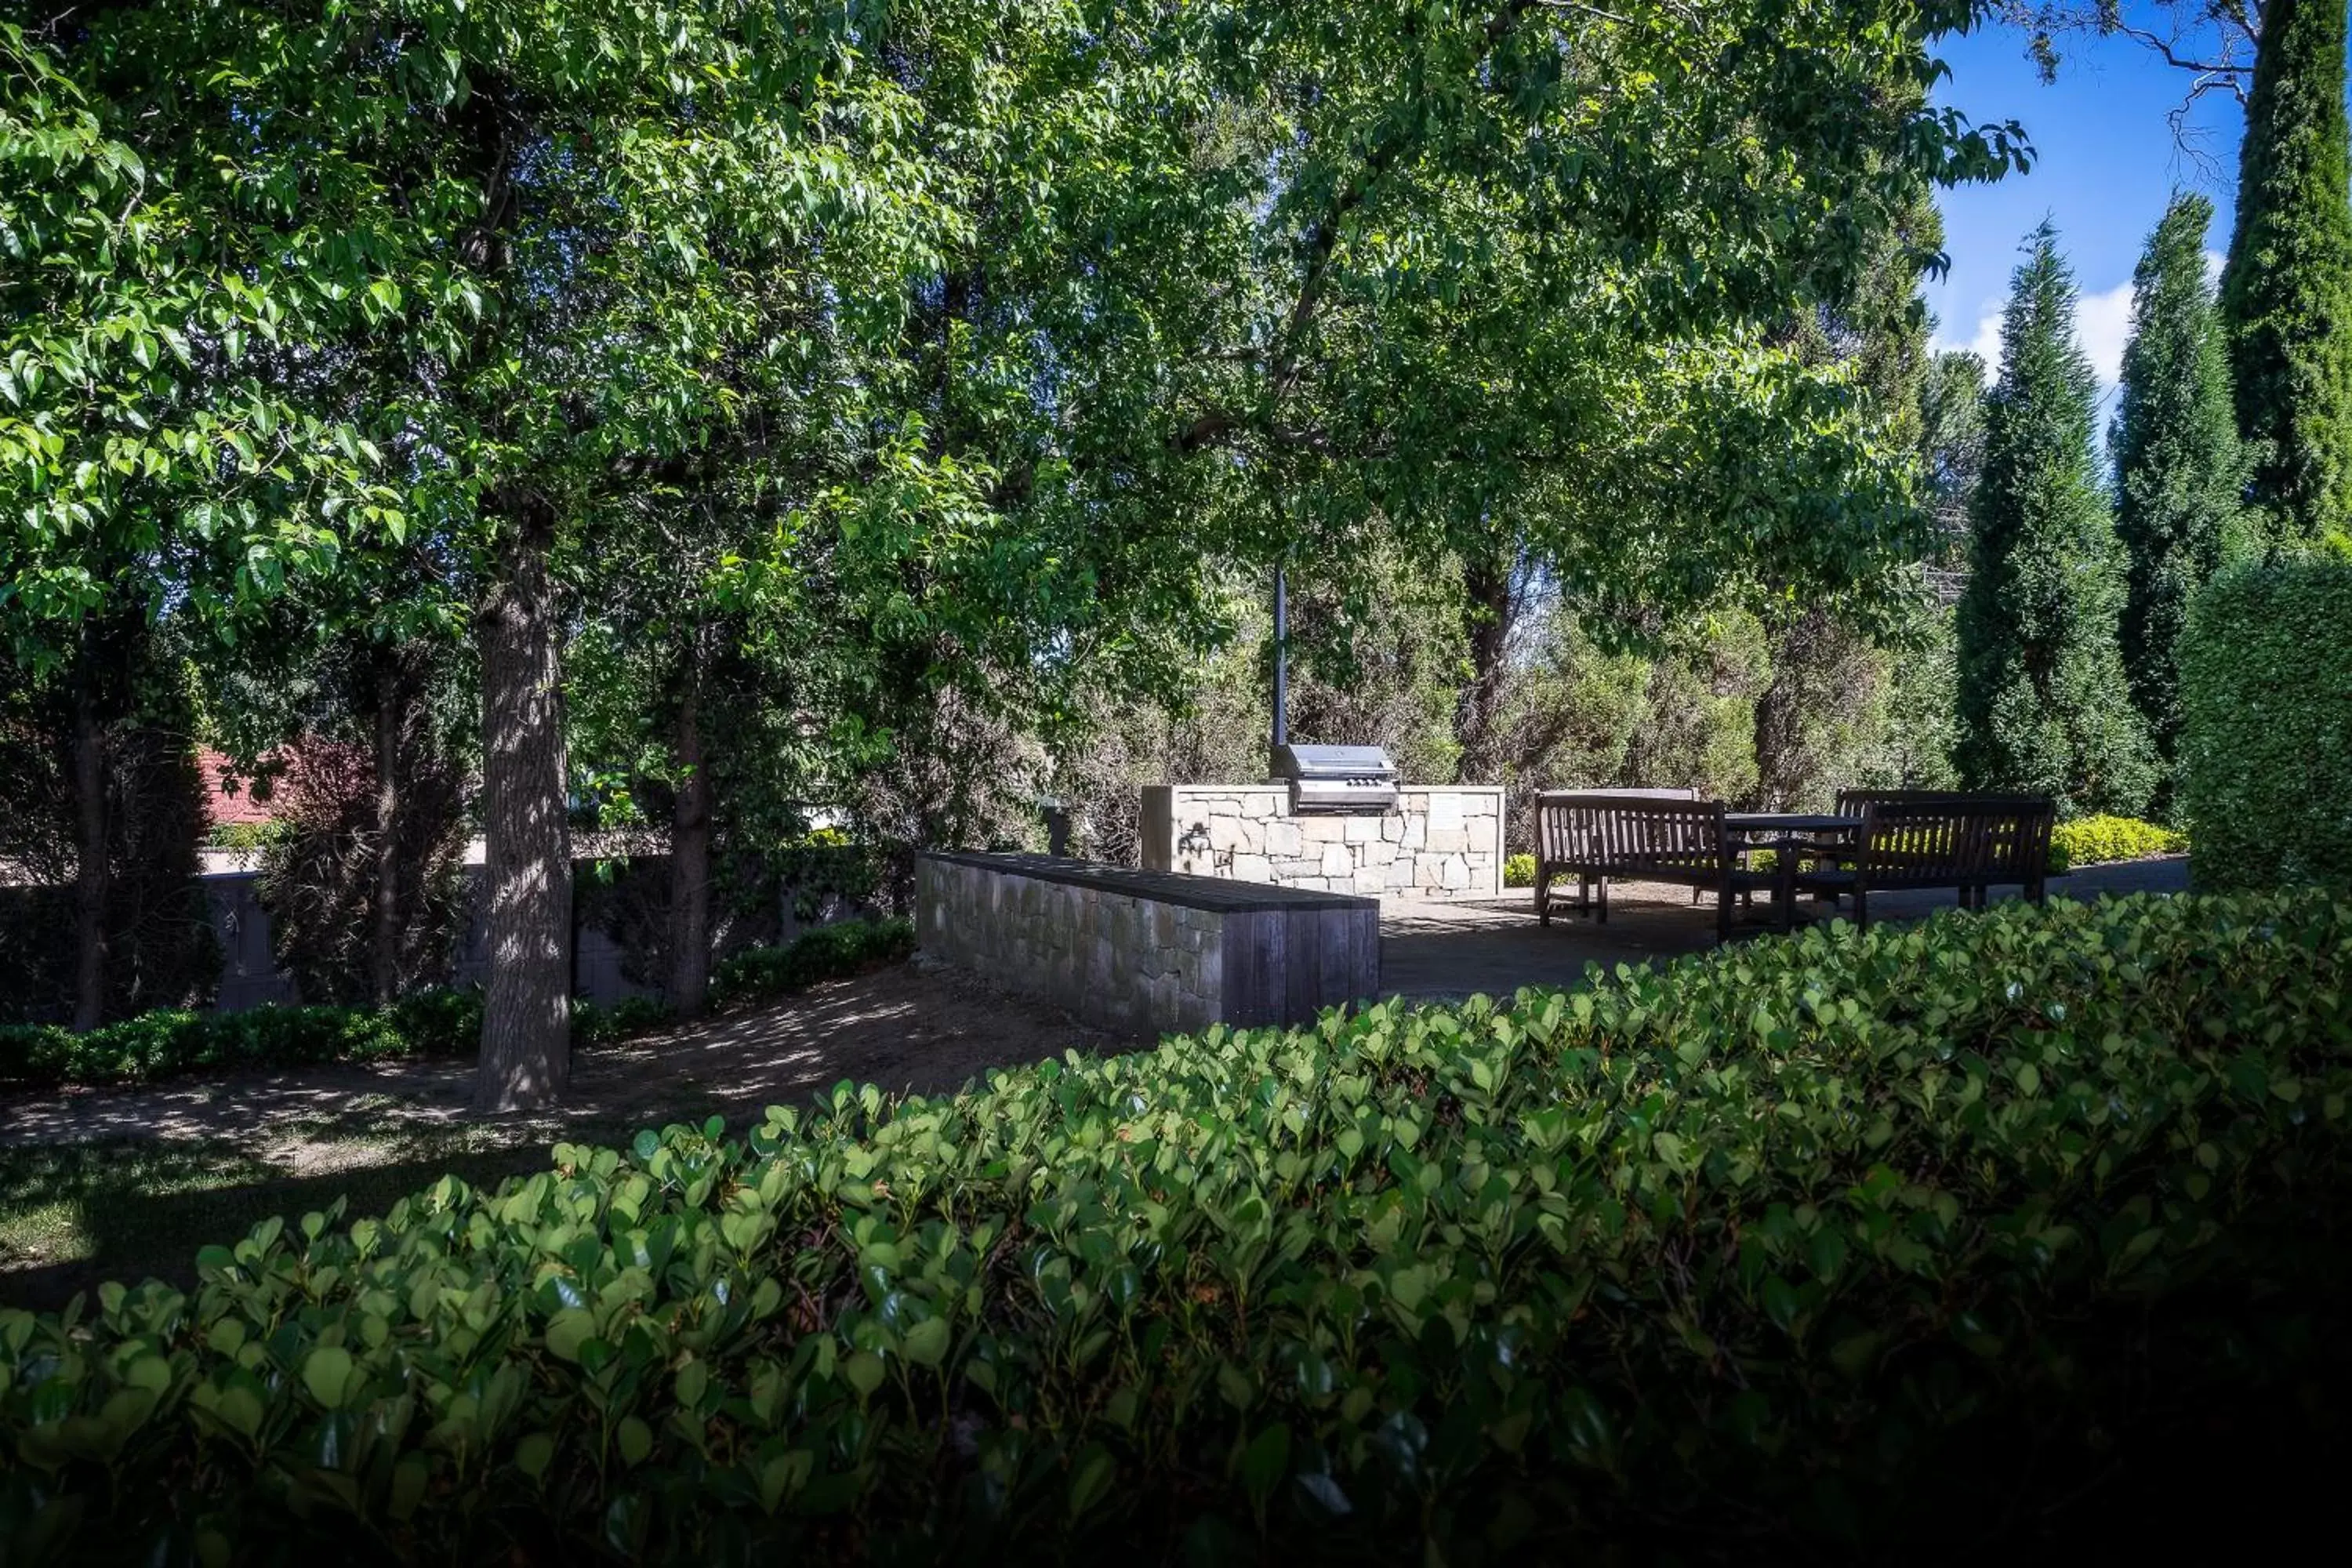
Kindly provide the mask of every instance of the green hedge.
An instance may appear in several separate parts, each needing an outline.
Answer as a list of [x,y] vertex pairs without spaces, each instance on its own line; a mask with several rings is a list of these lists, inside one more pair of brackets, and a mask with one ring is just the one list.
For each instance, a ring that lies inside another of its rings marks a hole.
[[1504,866],[1503,882],[1507,888],[1533,888],[1538,871],[1538,859],[1533,854],[1517,854],[1507,857]]
[[2050,868],[2053,873],[2079,867],[2134,860],[2180,852],[2189,847],[2188,835],[2175,829],[2133,818],[2100,815],[2056,824],[2053,831]]
[[80,1035],[57,1026],[0,1026],[0,1082],[15,1088],[104,1084],[250,1068],[288,1067],[413,1056],[463,1055],[477,1048],[482,1010],[477,991],[443,989],[415,994],[386,1008],[269,1005],[231,1014],[162,1010],[142,1014]]
[[2191,874],[2199,887],[2217,890],[2258,889],[2304,883],[2352,887],[2352,565],[2335,562],[2295,562],[2224,573],[2198,595],[2180,645],[2183,727],[2179,747],[2182,812],[2194,837]]
[[[469,1056],[478,1047],[482,1012],[478,991],[442,989],[417,994],[386,1007],[267,1006],[233,1014],[161,1011],[144,1014],[79,1035],[55,1026],[0,1026],[0,1083],[15,1089],[141,1081],[196,1073],[425,1056]],[[903,921],[850,922],[814,930],[784,947],[750,950],[725,960],[713,973],[713,1001],[749,1003],[772,998],[814,983],[908,957],[913,947],[912,925]],[[578,1003],[573,1011],[573,1041],[587,1046],[604,1044],[672,1021],[673,1014],[658,998],[642,996],[609,1005]]]
[[709,992],[714,1005],[772,997],[878,965],[904,962],[913,953],[915,943],[912,923],[903,919],[874,921],[849,921],[813,929],[784,946],[750,949],[723,960],[713,971]]
[[[1143,1054],[1004,1070],[953,1099],[894,1100],[844,1085],[813,1115],[778,1108],[744,1139],[677,1127],[619,1150],[558,1146],[550,1170],[487,1193],[448,1177],[376,1218],[315,1213],[201,1253],[197,1289],[107,1288],[90,1313],[0,1313],[0,1528],[10,1559],[342,1560],[1082,1562],[1108,1550],[1173,1561],[1577,1562],[1607,1539],[1639,1539],[1641,1559],[1884,1561],[1923,1549],[1990,1560],[2078,1521],[2099,1553],[2209,1498],[2246,1523],[2234,1471],[2342,1407],[2347,1096],[2352,1096],[2352,905],[2307,895],[2017,906],[1872,931],[1813,931],[1496,1006],[1378,1007],[1291,1032],[1208,1033]],[[2199,1485],[2136,1512],[2117,1458],[2192,1457]],[[2208,1427],[2209,1398],[2270,1400],[2294,1419]]]

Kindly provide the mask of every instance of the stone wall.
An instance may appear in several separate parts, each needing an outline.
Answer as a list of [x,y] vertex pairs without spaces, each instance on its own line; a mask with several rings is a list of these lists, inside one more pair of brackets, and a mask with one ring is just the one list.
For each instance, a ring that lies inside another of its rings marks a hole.
[[1381,815],[1293,814],[1288,785],[1148,785],[1142,800],[1142,860],[1145,868],[1312,890],[1339,892],[1390,900],[1494,898],[1501,896],[1504,791],[1498,786],[1408,787],[1401,792],[1398,809]]
[[917,866],[917,942],[926,957],[967,968],[1007,989],[1041,997],[1091,1023],[1137,1036],[1196,1031],[1217,1022],[1246,1026],[1307,1022],[1322,1008],[1375,995],[1378,991],[1378,906],[1368,900],[1013,854],[930,854]]

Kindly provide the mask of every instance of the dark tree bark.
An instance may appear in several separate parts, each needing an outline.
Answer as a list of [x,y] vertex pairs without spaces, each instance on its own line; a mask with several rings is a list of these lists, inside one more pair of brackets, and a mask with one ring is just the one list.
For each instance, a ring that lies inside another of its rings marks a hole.
[[483,1113],[532,1108],[558,1100],[568,1083],[572,900],[566,755],[562,721],[559,616],[548,560],[555,522],[549,504],[538,497],[508,497],[500,510],[511,528],[478,617],[484,734],[483,804],[487,841],[488,971],[475,1108]]
[[377,657],[373,742],[375,779],[373,876],[371,903],[372,927],[368,968],[371,995],[379,1005],[397,998],[401,988],[402,915],[401,814],[402,740],[408,694],[403,674],[401,648],[380,649]]
[[[78,862],[74,905],[76,966],[72,1028],[79,1033],[94,1029],[103,1021],[107,975],[109,905],[111,890],[109,729],[92,687],[92,674],[85,668],[76,679],[72,739],[72,765],[78,824]],[[84,658],[90,658],[86,639]]]
[[69,679],[71,703],[68,760],[76,817],[76,874],[73,912],[76,957],[72,1028],[85,1032],[106,1021],[115,921],[117,829],[116,729],[131,707],[131,672],[143,625],[140,612],[114,607],[96,614],[82,626]]
[[1465,563],[1465,621],[1472,678],[1457,696],[1455,736],[1460,751],[1459,777],[1465,783],[1493,783],[1502,764],[1500,726],[1507,677],[1508,649],[1519,606],[1517,563],[1513,553],[1505,552]]
[[1798,666],[1808,628],[1801,620],[1774,640],[1774,678],[1758,700],[1754,710],[1754,750],[1758,765],[1757,808],[1774,811],[1791,808],[1801,745],[1802,696]]
[[698,626],[688,651],[684,686],[676,720],[675,745],[681,776],[674,795],[670,852],[669,1001],[681,1016],[698,1016],[707,1005],[710,949],[710,792],[700,719],[704,632]]

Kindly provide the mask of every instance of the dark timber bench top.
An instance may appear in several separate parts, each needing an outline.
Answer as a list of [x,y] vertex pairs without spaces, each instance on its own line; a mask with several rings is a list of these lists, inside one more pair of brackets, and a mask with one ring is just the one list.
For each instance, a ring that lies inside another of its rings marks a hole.
[[1026,853],[931,852],[926,858],[1116,893],[1141,900],[1213,913],[1292,912],[1379,910],[1377,899],[1179,873],[1138,869]]

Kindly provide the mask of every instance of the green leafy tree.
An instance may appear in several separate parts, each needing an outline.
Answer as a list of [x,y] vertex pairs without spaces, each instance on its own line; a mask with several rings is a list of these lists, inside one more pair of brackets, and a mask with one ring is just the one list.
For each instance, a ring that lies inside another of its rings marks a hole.
[[2347,147],[2347,8],[2341,0],[2270,0],[2264,7],[2239,176],[2237,216],[2221,298],[2231,350],[2239,430],[2251,450],[2252,500],[2266,514],[2274,542],[2292,544],[2352,531],[2352,147]]
[[[1755,705],[1756,800],[1761,805],[1782,809],[1801,802],[1826,805],[1836,784],[1859,782],[1884,722],[1893,666],[1887,641],[1904,588],[1878,582],[1870,595],[1825,594],[1818,583],[1782,583],[1763,611],[1770,637],[1770,681]],[[1923,394],[1930,365],[1929,319],[1917,288],[1927,260],[1942,248],[1942,222],[1925,189],[1895,211],[1869,259],[1845,296],[1803,314],[1791,335],[1793,347],[1808,363],[1843,367],[1861,390],[1871,435],[1894,460],[1910,459],[1925,447]],[[1904,574],[1914,597],[1926,592],[1915,574]],[[1902,563],[1890,551],[1885,568],[1891,576]]]
[[1969,509],[1984,461],[1984,416],[1987,368],[1979,357],[1968,351],[1941,351],[1932,355],[1920,385],[1920,461],[1933,527],[1928,557],[1931,570],[1948,570],[1965,561],[1968,546]]
[[1634,7],[1362,4],[1236,7],[1250,72],[1220,90],[1243,113],[1223,174],[1244,198],[1222,209],[1207,248],[1234,257],[1213,338],[1173,367],[1179,450],[1216,450],[1252,479],[1234,498],[1255,531],[1293,550],[1342,552],[1365,517],[1382,518],[1412,552],[1461,561],[1470,668],[1455,723],[1465,770],[1483,776],[1499,763],[1506,670],[1528,580],[1545,578],[1626,626],[1647,605],[1685,612],[1756,582],[1853,584],[1907,552],[1916,520],[1898,459],[1875,437],[1865,393],[1843,372],[1813,364],[1774,337],[1792,314],[1842,298],[1923,184],[1997,174],[2018,149],[1925,108],[1936,31],[1967,20],[1969,7],[1824,5]]
[[2180,722],[2177,646],[2192,598],[2237,543],[2246,469],[2231,405],[2226,353],[2202,251],[2213,208],[2201,195],[2177,195],[2149,241],[2135,276],[2134,330],[2123,359],[2120,403],[2110,442],[2116,470],[2116,527],[2127,556],[2127,593],[2121,622],[2122,648],[2133,698],[2161,761],[2169,769]]
[[[138,143],[144,166],[190,206],[188,233],[226,236],[288,282],[300,310],[267,313],[270,395],[309,411],[363,405],[376,453],[407,494],[402,516],[331,518],[336,574],[376,571],[362,559],[433,540],[427,576],[470,610],[480,666],[489,968],[478,1104],[489,1110],[538,1103],[561,1093],[567,1065],[571,856],[562,661],[568,570],[623,496],[738,417],[747,358],[783,380],[808,338],[777,332],[758,282],[772,271],[808,272],[821,228],[845,258],[872,234],[908,235],[918,202],[890,146],[903,104],[887,81],[854,68],[854,20],[839,11],[803,19],[733,0],[652,5],[499,0],[299,9],[155,1],[94,14],[68,50]],[[844,298],[872,299],[859,277],[836,275]],[[190,582],[217,593],[220,579],[191,569]]]
[[[293,9],[252,0],[137,0],[59,16],[47,44],[88,114],[43,85],[11,93],[65,151],[11,156],[46,265],[10,281],[11,344],[74,374],[39,378],[41,406],[0,432],[49,510],[9,564],[32,622],[67,628],[112,585],[137,585],[228,622],[304,576],[338,584],[347,604],[415,596],[468,613],[479,666],[491,961],[478,1103],[494,1110],[552,1098],[564,1085],[570,859],[565,632],[604,606],[617,563],[662,562],[641,497],[709,485],[712,467],[749,468],[772,538],[734,564],[671,559],[668,579],[793,605],[809,575],[877,635],[832,640],[855,617],[740,617],[787,649],[795,623],[835,658],[848,710],[910,738],[947,712],[990,732],[1053,731],[1102,671],[1167,667],[1216,618],[1203,568],[1343,552],[1378,519],[1402,562],[1458,560],[1490,598],[1539,568],[1599,606],[1696,607],[1755,579],[1853,584],[1909,546],[1916,509],[1855,386],[1769,340],[1790,312],[1838,296],[1918,184],[1997,174],[2017,148],[1926,104],[1933,36],[1972,14],[1963,0],[1755,0],[1651,8],[1381,0],[1052,6],[990,0],[780,11],[751,0],[382,0]],[[707,626],[696,587],[646,625]],[[928,837],[948,821],[919,792],[906,818]],[[943,754],[944,798],[982,772]]]
[[1970,787],[2048,793],[2069,815],[2105,811],[2129,816],[2144,806],[2155,779],[2149,748],[2126,685],[2117,633],[2124,595],[2123,561],[2106,500],[2097,483],[2094,448],[2095,375],[2073,334],[2076,289],[2047,223],[2027,240],[2026,258],[2016,270],[2003,328],[2003,369],[1987,405],[1985,464],[1971,509],[1971,572],[1958,613],[1958,683],[1962,731],[1958,763]]
[[[121,786],[132,775],[154,777],[155,727],[143,721],[153,670],[179,658],[158,649],[239,600],[332,554],[331,520],[370,528],[398,515],[389,493],[366,482],[357,432],[304,408],[266,374],[250,346],[296,328],[335,280],[260,243],[248,225],[210,220],[178,174],[134,143],[159,115],[151,96],[120,100],[89,79],[87,51],[58,44],[79,14],[65,6],[47,35],[0,23],[0,485],[8,521],[0,530],[0,630],[14,677],[60,700],[72,822],[74,1025],[86,1030],[116,1007],[142,958],[125,936],[119,846],[159,830],[121,814],[154,793]],[[184,703],[173,699],[160,732],[186,749]],[[197,192],[217,197],[226,187],[219,168],[202,169]],[[194,872],[192,847],[151,861]]]

